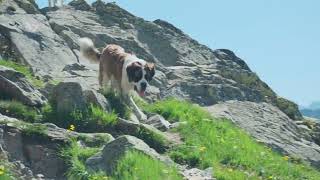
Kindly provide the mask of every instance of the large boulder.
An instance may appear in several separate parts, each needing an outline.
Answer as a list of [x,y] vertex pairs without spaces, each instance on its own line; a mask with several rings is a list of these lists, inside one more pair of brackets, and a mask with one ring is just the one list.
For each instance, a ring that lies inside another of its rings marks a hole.
[[309,136],[301,132],[300,128],[295,123],[295,122],[277,108],[269,104],[265,103],[244,102],[236,101],[229,101],[208,107],[206,108],[214,117],[223,117],[229,119],[247,132],[256,139],[270,147],[274,150],[285,155],[289,155],[306,161],[310,163],[314,166],[320,168],[320,146],[315,143]]
[[167,164],[174,165],[173,161],[166,157],[159,155],[155,150],[151,148],[145,143],[141,140],[135,137],[127,135],[124,135],[117,138],[109,143],[105,145],[104,149],[99,153],[90,158],[86,160],[86,165],[89,169],[97,171],[102,171],[108,173],[106,174],[111,174],[112,172],[116,167],[118,161],[129,151],[138,151],[153,158],[157,159]]
[[3,67],[5,66],[0,66],[0,94],[1,98],[10,99],[14,99],[23,103],[30,106],[36,106],[40,107],[46,103],[46,98],[35,88],[32,85],[26,78],[23,74],[11,68]]
[[121,118],[118,118],[118,120],[117,124],[113,127],[116,134],[124,134],[131,135],[137,137],[141,139],[152,148],[156,150],[157,152],[162,153],[166,151],[174,142],[171,138],[164,133],[160,131],[154,127],[150,125],[136,122],[129,121]]
[[92,104],[96,105],[105,110],[110,110],[109,104],[108,103],[105,97],[101,94],[80,82],[76,79],[74,80],[73,80],[61,82],[54,88],[52,93],[51,100],[59,114],[67,114],[72,113],[75,109],[82,110],[86,110],[87,106],[91,104]]

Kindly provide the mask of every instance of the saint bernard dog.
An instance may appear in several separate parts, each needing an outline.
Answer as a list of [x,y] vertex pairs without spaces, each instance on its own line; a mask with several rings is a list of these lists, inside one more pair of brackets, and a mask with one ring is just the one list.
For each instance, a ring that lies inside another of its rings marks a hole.
[[145,115],[141,112],[134,102],[132,98],[129,94],[132,90],[136,91],[140,96],[144,96],[148,84],[152,79],[155,74],[155,64],[147,62],[144,60],[137,57],[133,54],[125,52],[125,50],[120,46],[113,44],[108,45],[100,52],[96,49],[91,39],[87,38],[80,38],[79,42],[80,46],[80,51],[82,55],[92,63],[99,63],[99,83],[101,88],[106,88],[110,82],[111,88],[119,92],[124,99],[132,105],[139,118],[146,119]]

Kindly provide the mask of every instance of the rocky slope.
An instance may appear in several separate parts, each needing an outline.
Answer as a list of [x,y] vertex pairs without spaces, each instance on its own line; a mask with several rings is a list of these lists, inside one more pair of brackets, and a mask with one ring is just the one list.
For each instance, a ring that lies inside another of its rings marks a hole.
[[[121,45],[128,51],[134,52],[137,56],[157,64],[157,71],[156,78],[149,92],[151,99],[169,96],[174,96],[191,100],[202,105],[211,105],[220,101],[233,100],[245,100],[257,102],[269,102],[277,106],[292,118],[297,119],[302,118],[296,105],[286,100],[280,98],[263,82],[249,68],[244,61],[237,57],[232,51],[224,49],[212,50],[194,40],[177,28],[163,20],[147,21],[133,15],[113,3],[106,4],[101,1],[95,2],[91,7],[82,0],[73,1],[70,6],[40,10],[30,1],[6,1],[2,2],[0,12],[2,12],[0,20],[1,36],[1,49],[0,56],[6,59],[12,59],[29,65],[35,74],[45,80],[56,79],[62,79],[78,77],[91,86],[96,86],[96,66],[89,66],[86,61],[79,57],[79,50],[78,39],[85,36],[93,39],[97,47],[102,48],[107,44],[114,43]],[[73,69],[65,68],[66,66],[79,61],[87,67],[80,69]]]
[[[276,95],[272,90],[253,73],[243,60],[236,56],[232,51],[225,49],[212,50],[196,41],[171,24],[162,20],[146,21],[131,14],[113,3],[104,3],[99,0],[90,6],[83,0],[74,0],[67,7],[39,9],[33,0],[2,0],[0,4],[0,58],[23,64],[32,71],[33,78],[43,83],[37,88],[27,77],[16,69],[0,65],[0,101],[11,99],[18,101],[37,113],[48,110],[47,105],[53,106],[49,110],[60,116],[73,113],[75,109],[87,112],[87,104],[93,104],[103,111],[111,113],[117,103],[101,94],[97,82],[97,66],[90,64],[79,55],[78,38],[83,37],[92,38],[98,48],[103,48],[106,44],[113,43],[121,45],[128,51],[134,52],[138,57],[156,63],[156,75],[148,90],[146,99],[150,102],[167,97],[186,99],[203,106],[211,106],[207,108],[213,115],[227,117],[255,138],[283,154],[289,154],[300,158],[316,167],[320,167],[320,124],[303,120],[297,105]],[[161,116],[154,114],[147,114],[149,119],[143,123],[133,116],[127,117],[130,121],[120,118],[110,127],[105,127],[103,123],[98,122],[99,127],[93,130],[91,124],[87,122],[77,128],[78,133],[58,127],[51,123],[29,125],[19,120],[8,117],[16,115],[5,108],[0,110],[0,156],[13,164],[13,170],[24,179],[63,179],[67,164],[56,154],[60,152],[57,146],[66,146],[75,138],[82,148],[90,147],[90,142],[103,139],[99,152],[84,163],[88,169],[112,171],[107,164],[116,162],[128,151],[133,149],[143,153],[169,166],[175,166],[183,177],[188,178],[213,179],[212,168],[204,170],[178,165],[162,153],[168,149],[184,142],[177,134],[169,131],[180,123],[171,124]],[[88,114],[75,114],[69,121],[76,123],[73,118],[88,118]],[[66,128],[67,118],[60,122],[55,116],[55,121],[50,121]],[[42,113],[40,117],[30,115],[34,122],[46,116]],[[96,131],[101,133],[96,137]]]
[[289,154],[298,158],[303,159],[317,166],[320,166],[320,147],[310,135],[312,129],[306,126],[300,126],[303,124],[298,125],[277,108],[269,104],[265,103],[244,102],[236,101],[226,101],[228,102],[221,103],[208,107],[207,109],[213,116],[226,118],[231,120],[236,124],[254,137],[259,141],[266,144],[274,150],[285,154]]

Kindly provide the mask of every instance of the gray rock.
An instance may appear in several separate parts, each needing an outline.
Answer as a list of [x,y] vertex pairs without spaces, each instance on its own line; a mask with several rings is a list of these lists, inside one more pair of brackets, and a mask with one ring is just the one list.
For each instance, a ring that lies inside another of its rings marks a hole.
[[[161,153],[165,152],[166,149],[170,147],[173,142],[167,135],[155,128],[147,124],[129,121],[118,117],[118,121],[114,128],[118,135],[119,134],[125,134],[134,136],[139,138],[145,141],[146,145],[147,144],[158,152]],[[161,141],[156,141],[151,138],[155,137],[159,140],[161,137]]]
[[104,96],[92,89],[81,83],[76,80],[66,80],[68,81],[60,82],[53,90],[52,97],[52,103],[56,106],[58,114],[68,114],[72,112],[76,109],[81,110],[85,110],[89,106],[87,105],[93,104],[98,106],[105,110],[110,110],[109,104]]
[[215,180],[215,178],[213,178],[213,168],[208,168],[204,170],[201,170],[196,168],[192,168],[190,169],[185,169],[181,171],[183,176],[184,176],[185,179],[190,180]]
[[38,10],[34,3],[29,3],[32,1],[18,0],[8,0],[1,2],[0,15],[0,34],[12,44],[10,48],[15,57],[17,57],[20,62],[30,65],[34,73],[43,77],[59,77],[63,76],[62,70],[65,65],[68,64],[77,62],[77,58],[62,38],[60,37],[52,30],[47,18],[42,14]]
[[227,118],[243,129],[256,139],[270,147],[274,150],[282,154],[300,158],[310,163],[314,166],[320,168],[320,146],[311,140],[306,136],[301,131],[295,122],[277,108],[269,104],[265,103],[242,102],[238,101],[229,101],[208,107],[207,110],[214,116]]
[[60,128],[53,124],[48,123],[44,124],[28,124],[30,126],[40,125],[45,127],[45,135],[35,134],[30,135],[23,133],[23,130],[27,124],[19,120],[0,115],[0,144],[3,150],[10,158],[9,158],[17,167],[21,176],[26,176],[22,179],[28,180],[33,178],[33,174],[43,174],[44,179],[65,179],[65,174],[67,167],[64,160],[61,159],[59,155],[61,148],[69,143],[71,138],[80,139],[84,142],[85,145],[99,144],[99,145],[107,143],[115,139],[110,134],[104,133],[83,133],[71,132],[64,129]]
[[103,171],[107,173],[107,174],[111,174],[114,169],[116,166],[118,161],[124,156],[126,152],[131,151],[138,151],[153,158],[157,159],[167,164],[173,165],[174,163],[168,158],[160,155],[153,149],[152,149],[145,143],[141,140],[137,138],[132,136],[125,135],[119,137],[107,144],[101,152],[94,156],[89,158],[86,162],[86,166],[90,169],[97,171]]
[[13,69],[2,66],[0,66],[0,92],[1,96],[10,99],[14,99],[23,103],[30,106],[35,106],[39,107],[45,104],[46,102],[46,98],[36,89],[29,82],[23,74],[14,70]]
[[164,131],[168,130],[171,124],[160,115],[155,115],[149,118],[148,119],[145,123],[150,125],[162,131]]

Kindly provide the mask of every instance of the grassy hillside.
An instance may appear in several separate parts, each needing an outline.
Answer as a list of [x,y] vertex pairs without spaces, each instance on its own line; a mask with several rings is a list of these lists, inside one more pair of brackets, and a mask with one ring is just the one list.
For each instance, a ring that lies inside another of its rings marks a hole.
[[172,99],[160,101],[152,105],[143,106],[146,111],[159,113],[172,122],[179,121],[185,121],[188,123],[182,125],[176,130],[180,133],[186,144],[184,144],[172,149],[169,153],[171,157],[177,162],[186,164],[197,167],[204,168],[214,166],[214,173],[217,179],[224,180],[265,179],[291,180],[312,179],[317,180],[320,176],[320,172],[292,157],[282,156],[274,152],[269,148],[258,143],[246,133],[238,128],[229,121],[224,119],[218,119],[212,118],[209,114],[199,107],[184,101],[180,101]]

